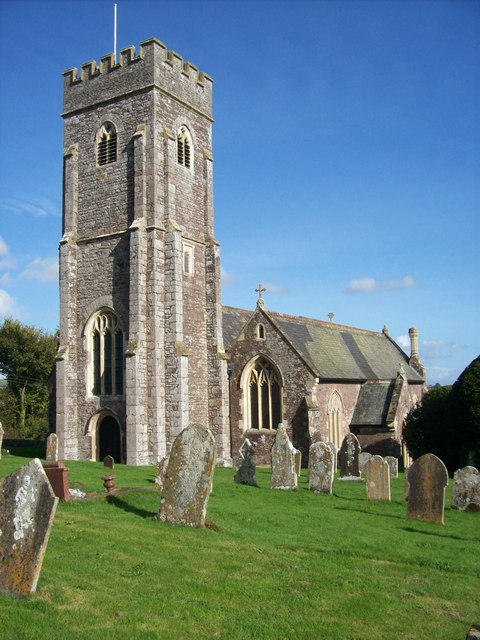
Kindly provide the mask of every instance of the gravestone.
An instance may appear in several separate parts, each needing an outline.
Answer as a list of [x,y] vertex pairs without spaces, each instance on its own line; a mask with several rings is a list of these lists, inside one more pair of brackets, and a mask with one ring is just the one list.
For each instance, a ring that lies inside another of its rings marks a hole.
[[409,487],[407,507],[407,517],[444,525],[444,512],[445,488],[448,482],[448,474],[444,464],[438,457],[428,452],[414,461],[408,471],[408,481]]
[[169,457],[163,485],[163,492],[158,519],[173,524],[183,524],[194,527],[200,527],[204,525],[206,515],[208,499],[211,491],[216,455],[215,439],[209,429],[200,425],[191,425],[182,431],[174,441]]
[[309,489],[317,493],[332,493],[334,470],[334,454],[326,442],[318,441],[311,445],[309,452]]
[[51,433],[46,440],[46,462],[58,462],[58,438],[55,433]]
[[295,468],[295,456],[296,450],[289,439],[286,428],[283,424],[279,424],[277,431],[276,436],[271,452],[272,469],[271,484],[271,489],[290,490],[294,490],[297,488],[298,478]]
[[298,477],[300,477],[301,473],[301,469],[302,455],[301,451],[297,449],[295,449],[295,471]]
[[106,455],[103,461],[104,463],[104,467],[114,470],[114,458],[110,455]]
[[390,478],[398,478],[398,460],[399,459],[394,456],[386,456],[385,455],[384,460],[388,463],[390,471]]
[[330,442],[326,442],[327,446],[329,447],[333,454],[334,458],[333,457],[334,463],[333,472],[335,473],[337,470],[337,463],[338,449],[334,443]]
[[2,456],[2,447],[3,441],[4,431],[2,427],[2,423],[0,421],[0,460]]
[[474,466],[468,466],[457,470],[454,475],[454,483],[452,495],[451,508],[463,511],[469,511],[480,512],[480,473]]
[[361,452],[359,455],[359,471],[361,475],[364,475],[364,468],[366,463],[373,457],[372,454],[365,452]]
[[68,477],[68,468],[66,468],[63,462],[55,462],[46,462],[42,465],[56,497],[57,497],[62,501],[67,501],[70,499],[70,495]]
[[248,438],[242,444],[239,450],[239,453],[241,457],[241,463],[234,477],[235,483],[257,486],[256,477],[256,466],[253,459],[256,449],[256,443],[252,443]]
[[339,454],[340,477],[359,477],[360,474],[359,469],[359,455],[361,451],[359,442],[356,436],[352,433],[348,433],[342,443]]
[[367,498],[371,500],[391,501],[390,486],[390,468],[387,461],[380,456],[373,455],[366,463],[363,470],[366,483]]
[[53,492],[40,460],[34,459],[5,478],[0,478],[0,593],[18,596],[25,596],[35,591],[40,573],[53,519],[58,502]]
[[155,483],[157,487],[160,491],[163,489],[163,485],[167,466],[168,462],[168,456],[164,456],[158,463],[156,469],[156,474]]
[[407,504],[408,500],[409,491],[408,472],[410,467],[406,467],[404,471],[404,500]]

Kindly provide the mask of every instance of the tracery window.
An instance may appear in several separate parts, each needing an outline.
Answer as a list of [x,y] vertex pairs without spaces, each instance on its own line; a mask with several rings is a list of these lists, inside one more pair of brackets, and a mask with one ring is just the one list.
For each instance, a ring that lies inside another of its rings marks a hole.
[[192,163],[193,148],[191,136],[186,126],[182,126],[179,130],[177,136],[177,163],[187,168],[190,168]]
[[339,449],[343,440],[343,432],[344,412],[343,403],[338,392],[334,391],[331,396],[329,401],[328,408],[329,441],[333,443]]
[[92,393],[97,396],[104,395],[122,395],[124,384],[124,339],[122,330],[115,314],[107,311],[102,311],[94,319],[91,332],[92,356]]
[[102,166],[116,162],[117,158],[117,133],[114,125],[110,122],[105,122],[98,133],[97,140],[97,165]]
[[281,379],[279,374],[275,367],[269,361],[264,358],[260,358],[254,364],[245,379],[244,397],[246,398],[246,415],[248,428],[253,429],[276,429],[282,420],[281,411]]

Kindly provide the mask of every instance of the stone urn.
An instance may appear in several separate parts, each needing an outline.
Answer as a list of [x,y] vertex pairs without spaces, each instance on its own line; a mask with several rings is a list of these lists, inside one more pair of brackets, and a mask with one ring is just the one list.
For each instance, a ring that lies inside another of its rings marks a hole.
[[111,494],[113,491],[115,484],[115,476],[113,475],[106,475],[102,477],[102,478],[104,486],[107,492],[107,493]]

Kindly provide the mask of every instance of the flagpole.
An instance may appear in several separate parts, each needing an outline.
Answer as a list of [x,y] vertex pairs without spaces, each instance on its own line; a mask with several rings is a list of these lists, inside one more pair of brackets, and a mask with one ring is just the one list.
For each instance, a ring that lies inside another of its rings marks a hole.
[[114,3],[114,62],[116,65],[117,59],[117,5],[118,4]]

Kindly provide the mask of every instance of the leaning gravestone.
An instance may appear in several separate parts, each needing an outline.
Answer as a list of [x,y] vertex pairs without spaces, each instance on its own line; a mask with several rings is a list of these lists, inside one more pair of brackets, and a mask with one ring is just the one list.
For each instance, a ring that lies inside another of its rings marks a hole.
[[39,459],[34,459],[5,478],[0,479],[0,592],[8,595],[23,596],[35,592],[58,500],[54,494],[41,463]]
[[435,454],[427,453],[414,461],[408,471],[408,483],[409,487],[407,507],[407,517],[431,522],[444,525],[444,512],[445,488],[448,482],[448,474],[444,464]]
[[388,463],[380,456],[372,456],[366,463],[363,470],[366,483],[367,498],[371,500],[391,501],[390,486],[390,469]]
[[361,451],[360,445],[356,436],[352,433],[348,433],[342,443],[339,454],[340,473],[340,477],[359,477],[360,474],[359,469],[359,455]]
[[332,442],[326,442],[327,446],[329,447],[333,454],[334,458],[333,457],[334,463],[333,472],[335,473],[337,470],[337,461],[338,449],[334,443]]
[[2,427],[2,423],[0,421],[0,460],[2,456],[2,445],[3,441],[4,431]]
[[295,468],[295,454],[297,450],[289,440],[286,428],[283,424],[279,424],[275,440],[271,452],[272,471],[271,480],[271,485],[272,489],[293,490],[297,489],[298,477]]
[[46,462],[58,462],[58,438],[55,433],[51,433],[47,438],[46,443]]
[[318,441],[312,444],[309,450],[309,489],[317,493],[326,493],[331,494],[332,492],[334,469],[334,454],[326,442]]
[[103,461],[104,463],[104,467],[114,470],[114,458],[110,455],[106,455]]
[[239,467],[234,477],[236,483],[249,485],[253,486],[257,486],[256,477],[256,467],[253,459],[256,449],[256,443],[252,443],[248,438],[242,444],[239,450],[239,453],[242,459]]
[[215,440],[210,430],[200,425],[191,425],[182,431],[174,441],[169,457],[163,485],[163,492],[158,519],[173,524],[183,524],[194,527],[200,527],[204,525],[208,500],[212,484],[216,454]]
[[399,459],[394,456],[386,456],[385,455],[384,460],[388,463],[390,471],[390,478],[398,478],[398,460]]
[[359,455],[359,471],[361,475],[364,475],[364,468],[367,462],[373,457],[371,453],[365,452],[361,452]]
[[469,511],[480,512],[480,473],[474,466],[468,466],[457,470],[454,475],[454,483],[452,495],[451,508],[463,511]]

